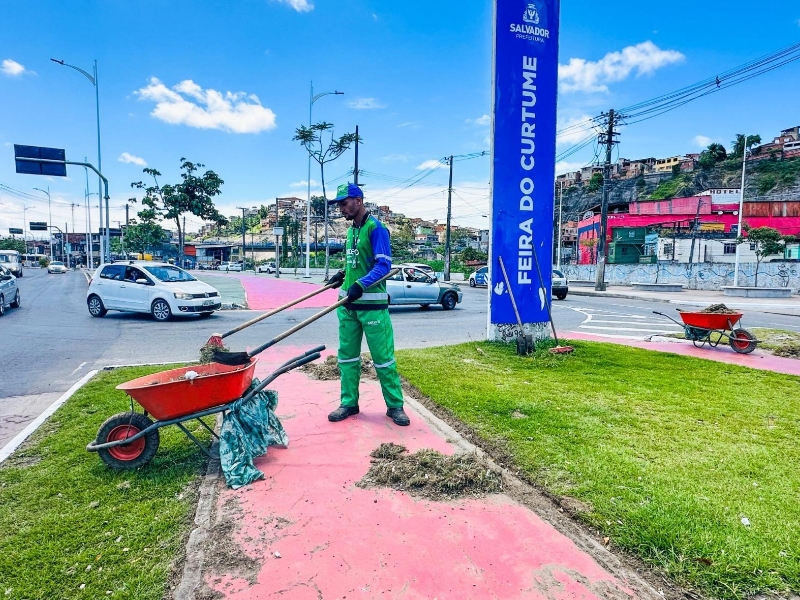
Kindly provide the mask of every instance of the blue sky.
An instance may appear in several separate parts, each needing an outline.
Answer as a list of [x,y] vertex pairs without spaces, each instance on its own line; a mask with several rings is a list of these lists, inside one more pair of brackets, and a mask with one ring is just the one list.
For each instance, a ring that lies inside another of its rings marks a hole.
[[[411,216],[445,219],[447,171],[442,168],[406,190],[392,186],[419,173],[429,160],[488,149],[491,91],[491,2],[353,0],[131,1],[109,0],[0,2],[0,184],[42,198],[33,188],[50,186],[54,223],[73,229],[72,203],[77,230],[84,230],[84,170],[70,166],[67,179],[16,175],[13,166],[13,143],[66,148],[68,158],[97,160],[94,88],[82,75],[48,60],[56,57],[90,72],[96,58],[99,70],[103,171],[110,181],[112,221],[124,220],[124,201],[135,195],[129,183],[142,179],[143,164],[161,170],[164,181],[177,181],[180,157],[204,164],[226,180],[218,204],[226,215],[235,213],[235,207],[268,204],[277,196],[306,196],[307,154],[292,138],[296,126],[307,124],[310,81],[317,93],[340,90],[346,95],[322,97],[314,106],[314,120],[334,122],[338,134],[361,127],[360,167],[375,175],[364,176],[366,197]],[[800,40],[800,3],[783,0],[699,2],[686,6],[621,1],[614,4],[572,0],[563,3],[561,14],[559,120],[562,125],[681,88]],[[692,152],[715,140],[728,146],[737,132],[758,133],[766,139],[800,122],[800,60],[768,74],[690,104],[669,114],[623,129],[619,154],[626,157],[663,156]],[[484,157],[455,163],[453,216],[456,224],[487,226],[489,159]],[[30,207],[26,220],[47,220],[47,199],[22,199],[0,189],[0,236],[21,225],[23,203]],[[351,151],[326,168],[326,178],[344,182],[354,156]],[[595,154],[591,147],[570,157],[561,169],[585,165]],[[560,139],[559,153],[579,139]],[[319,170],[312,166],[312,182],[318,191]],[[189,218],[189,230],[198,229],[200,220]],[[96,177],[91,177],[90,191],[97,191]]]

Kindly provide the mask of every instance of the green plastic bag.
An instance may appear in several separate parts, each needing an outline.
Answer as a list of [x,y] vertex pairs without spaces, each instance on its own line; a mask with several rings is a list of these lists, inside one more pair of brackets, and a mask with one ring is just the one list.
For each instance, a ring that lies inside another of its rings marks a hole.
[[[247,485],[258,479],[263,478],[264,474],[254,466],[253,462],[255,458],[267,453],[269,446],[288,446],[288,436],[274,411],[278,403],[278,393],[272,390],[264,390],[246,402],[240,400],[231,405],[230,410],[224,415],[220,435],[220,462],[227,484],[234,489]],[[259,380],[255,378],[245,395],[259,385]]]

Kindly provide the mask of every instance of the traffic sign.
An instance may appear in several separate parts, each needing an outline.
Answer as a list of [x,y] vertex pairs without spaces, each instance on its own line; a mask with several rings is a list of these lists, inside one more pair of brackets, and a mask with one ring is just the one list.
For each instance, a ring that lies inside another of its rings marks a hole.
[[[109,233],[109,237],[121,237],[122,231],[120,228],[110,228],[108,229]],[[106,235],[106,228],[101,227],[99,230],[101,236],[102,235]]]
[[280,227],[276,226],[277,227],[273,227],[273,235],[278,236],[280,236],[284,234],[284,227]]
[[[28,174],[66,177],[66,164],[37,162],[30,160],[15,160],[16,168],[16,172],[22,174]],[[42,159],[60,161],[66,161],[65,150],[56,148],[29,146],[14,144],[15,158]]]
[[29,229],[32,231],[46,231],[48,230],[48,226],[46,222],[30,222],[29,225]]
[[9,228],[9,233],[13,235],[18,234],[23,234],[23,229],[19,228]]

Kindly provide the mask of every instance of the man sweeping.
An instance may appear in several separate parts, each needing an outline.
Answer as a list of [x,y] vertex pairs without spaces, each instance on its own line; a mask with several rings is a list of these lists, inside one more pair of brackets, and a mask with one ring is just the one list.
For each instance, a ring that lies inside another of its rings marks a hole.
[[402,390],[395,363],[393,330],[388,311],[388,295],[384,281],[365,292],[371,285],[386,275],[391,270],[391,252],[388,229],[374,217],[370,215],[364,205],[362,190],[355,184],[343,184],[338,187],[336,198],[330,203],[338,203],[341,214],[352,223],[347,233],[345,270],[337,272],[328,282],[340,288],[339,297],[349,299],[345,305],[337,309],[339,321],[339,342],[338,361],[341,383],[341,406],[329,414],[328,421],[337,422],[359,413],[359,384],[361,372],[361,351],[362,337],[366,338],[387,407],[386,415],[397,425],[406,426],[411,423],[403,408]]

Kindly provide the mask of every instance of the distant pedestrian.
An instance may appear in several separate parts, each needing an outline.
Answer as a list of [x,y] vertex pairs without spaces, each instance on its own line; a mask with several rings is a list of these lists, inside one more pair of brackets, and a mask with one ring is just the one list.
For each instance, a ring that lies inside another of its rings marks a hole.
[[327,416],[330,421],[337,422],[359,413],[359,384],[361,373],[361,343],[365,335],[387,407],[387,414],[397,425],[406,426],[411,423],[403,408],[402,389],[395,362],[393,330],[388,310],[388,296],[384,282],[369,288],[391,270],[391,254],[389,234],[385,226],[368,213],[364,205],[362,190],[355,184],[342,184],[338,189],[334,202],[339,203],[340,213],[353,224],[348,228],[345,257],[345,270],[337,272],[328,282],[340,288],[339,297],[348,297],[348,302],[337,310],[339,321],[339,340],[338,361],[341,383],[341,406]]

